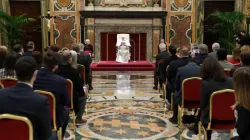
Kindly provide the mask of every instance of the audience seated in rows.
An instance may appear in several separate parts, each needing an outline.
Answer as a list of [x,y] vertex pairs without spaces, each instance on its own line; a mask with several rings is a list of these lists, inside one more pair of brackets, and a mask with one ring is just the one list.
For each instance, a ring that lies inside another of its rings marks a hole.
[[72,55],[72,59],[71,66],[76,69],[77,69],[77,54],[74,50],[70,50],[70,51]]
[[85,80],[87,81],[85,81],[89,86],[89,90],[92,90],[93,89],[92,82],[92,71],[90,66],[92,62],[92,59],[90,55],[84,52],[84,45],[82,44],[77,44],[79,45],[74,45],[74,46],[73,50],[77,52],[77,63],[83,65],[84,65],[85,69]]
[[198,54],[193,58],[195,59],[197,64],[200,65],[201,65],[208,55],[208,46],[205,44],[200,44],[198,47],[199,51]]
[[162,67],[159,69],[160,73],[160,77],[164,77],[165,80],[166,78],[166,70],[169,64],[173,61],[177,60],[179,58],[176,54],[177,49],[176,48],[175,46],[171,45],[170,44],[169,49],[170,57],[166,58],[164,62],[163,67]]
[[[206,128],[207,128],[209,121],[209,107],[210,97],[212,93],[219,90],[228,89],[233,89],[233,85],[232,78],[226,76],[224,70],[217,60],[212,57],[209,57],[205,59],[201,67],[201,77],[203,80],[202,79],[201,92],[200,111],[198,118],[201,118],[202,125]],[[207,139],[210,140],[212,131],[208,129],[207,134]]]
[[39,70],[42,66],[42,55],[39,51],[36,51],[32,52],[32,57],[36,60],[37,64],[37,70]]
[[240,56],[241,66],[239,67],[250,67],[250,52],[244,52],[240,54]]
[[14,86],[9,88],[1,89],[0,92],[0,114],[5,114],[5,113],[23,116],[27,117],[32,123],[33,129],[33,136],[34,140],[56,140],[57,136],[53,133],[52,136],[52,126],[50,116],[50,107],[48,99],[46,97],[36,93],[32,90],[33,83],[36,78],[37,71],[36,70],[36,61],[31,57],[26,56],[19,59],[15,66],[16,75],[19,82]]
[[216,42],[217,43],[213,43],[212,48],[212,52],[207,55],[210,56],[216,59],[217,59],[217,50],[221,49],[220,48],[220,44]]
[[62,61],[59,65],[57,71],[56,69],[55,73],[67,79],[69,79],[72,81],[73,85],[73,100],[74,110],[77,115],[76,120],[76,124],[82,123],[86,123],[87,121],[82,119],[82,115],[83,115],[86,103],[86,96],[83,90],[83,83],[84,83],[81,79],[79,71],[71,66],[72,60],[72,53],[68,50],[66,50],[62,52]]
[[[187,78],[196,77],[200,77],[200,66],[197,65],[195,61],[195,59],[191,58],[193,59],[190,59],[188,64],[186,66],[178,68],[176,79],[174,87],[174,91],[175,101],[174,105],[173,110],[174,117],[172,118],[177,118],[178,114],[178,105],[181,105],[182,101],[182,85],[183,81]],[[177,119],[171,119],[169,120],[173,123],[177,123]]]
[[235,92],[236,102],[236,104],[232,107],[236,110],[237,114],[236,117],[237,119],[235,127],[239,136],[232,138],[234,140],[250,140],[250,97],[250,68],[248,67],[239,68],[234,74],[233,77],[233,83]]
[[23,54],[23,56],[32,56],[32,52],[34,51],[35,47],[35,45],[33,41],[30,41],[28,42],[26,47],[27,51],[26,50]]
[[17,59],[18,61],[19,55],[17,53],[12,51],[13,52],[9,52],[6,57],[4,61],[4,68],[0,69],[0,78],[16,78],[15,71],[15,66]]
[[[182,67],[188,64],[190,58],[189,57],[189,49],[187,47],[183,47],[182,49],[181,47],[180,54],[180,58],[175,61],[172,61],[169,65],[166,73],[167,83],[166,88],[167,86],[167,97],[168,101],[171,101],[171,94],[174,90],[174,86],[177,73],[178,68]],[[177,120],[177,116],[173,116],[172,120],[173,119]]]
[[50,92],[55,95],[56,101],[56,112],[57,124],[57,128],[62,127],[62,135],[63,137],[68,123],[69,117],[69,111],[66,107],[69,103],[68,91],[67,87],[67,83],[66,79],[54,73],[56,70],[58,66],[58,62],[56,57],[58,56],[57,53],[53,52],[49,52],[44,56],[43,60],[43,64],[42,68],[38,71],[36,79],[34,83],[34,87],[32,87],[36,90],[41,90]]
[[55,44],[54,44],[50,46],[50,51],[57,52],[59,52],[60,48],[59,45]]
[[[153,89],[157,90],[158,89],[158,85],[159,79],[158,79],[160,75],[160,74],[159,70],[162,69],[163,65],[163,62],[159,67],[158,64],[160,60],[164,60],[168,58],[169,58],[169,54],[167,50],[166,44],[162,43],[159,45],[160,53],[156,56],[156,60],[154,74],[154,85]],[[163,80],[162,78],[161,80]]]
[[7,52],[7,47],[5,46],[1,46],[0,44],[0,68],[3,68],[4,67],[4,63],[8,50]]
[[227,50],[224,48],[219,49],[217,51],[217,55],[218,61],[220,64],[224,69],[233,70],[235,68],[233,64],[227,61]]
[[24,52],[23,46],[19,44],[16,44],[15,46],[14,44],[13,51],[17,53],[20,58],[23,54]]

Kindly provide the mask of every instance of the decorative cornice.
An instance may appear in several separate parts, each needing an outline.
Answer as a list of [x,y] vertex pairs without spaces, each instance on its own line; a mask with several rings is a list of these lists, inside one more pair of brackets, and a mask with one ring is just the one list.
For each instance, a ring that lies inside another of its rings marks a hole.
[[85,18],[162,18],[167,16],[167,12],[165,11],[80,11],[81,16]]

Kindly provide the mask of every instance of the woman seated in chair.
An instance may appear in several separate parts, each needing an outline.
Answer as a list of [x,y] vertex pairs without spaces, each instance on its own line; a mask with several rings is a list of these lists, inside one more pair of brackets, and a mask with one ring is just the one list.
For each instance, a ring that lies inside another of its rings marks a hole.
[[234,107],[232,108],[235,108],[237,112],[236,118],[237,118],[236,126],[237,132],[239,136],[233,137],[232,140],[250,140],[250,97],[250,85],[249,87],[250,81],[250,68],[244,67],[246,68],[240,68],[234,73],[233,78],[234,87],[235,91],[236,103]]
[[[209,57],[205,59],[201,67],[201,77],[203,80],[202,79],[201,92],[200,112],[200,116],[202,124],[205,128],[207,128],[209,121],[210,123],[209,117],[209,113],[210,97],[212,93],[219,90],[228,89],[233,89],[233,85],[232,78],[226,76],[224,70],[217,60],[212,57]],[[212,131],[208,129],[207,134],[207,139],[210,140],[211,138]]]
[[15,52],[12,52],[8,53],[4,61],[4,68],[0,69],[0,78],[16,78],[15,71],[15,67],[16,61],[17,61],[19,57],[17,53]]
[[125,42],[121,42],[121,45],[117,47],[116,61],[122,63],[128,63],[130,59],[130,55],[132,55],[130,53],[129,46],[126,46]]

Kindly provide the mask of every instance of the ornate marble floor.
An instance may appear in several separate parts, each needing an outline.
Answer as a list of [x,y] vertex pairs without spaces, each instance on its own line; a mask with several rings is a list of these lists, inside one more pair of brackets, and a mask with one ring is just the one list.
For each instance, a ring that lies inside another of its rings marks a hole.
[[[172,116],[172,112],[164,109],[164,103],[160,97],[159,99],[159,92],[155,90],[152,90],[153,84],[153,72],[115,72],[93,72],[93,84],[94,90],[90,92],[87,107],[87,111],[84,117],[89,121],[85,124],[77,127],[75,134],[73,131],[73,127],[72,123],[69,123],[67,132],[69,134],[65,140],[70,140],[74,139],[79,140],[124,140],[128,139],[133,140],[168,140],[191,139],[195,139],[195,137],[191,131],[184,130],[181,136],[180,135],[179,128],[175,125],[171,124],[168,120]],[[229,138],[227,133],[213,133],[213,140],[228,140]]]

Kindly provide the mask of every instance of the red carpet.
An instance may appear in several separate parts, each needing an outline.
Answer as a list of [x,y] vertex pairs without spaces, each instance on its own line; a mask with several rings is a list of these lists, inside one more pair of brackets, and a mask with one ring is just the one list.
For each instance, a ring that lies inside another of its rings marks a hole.
[[138,61],[134,62],[132,61],[128,63],[118,63],[115,61],[99,61],[101,62],[91,64],[91,67],[93,71],[153,71],[154,69],[154,64],[153,64],[148,61]]

